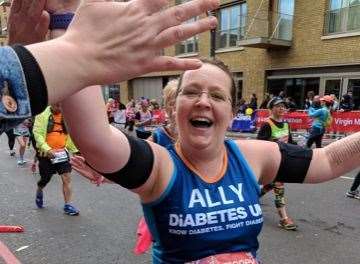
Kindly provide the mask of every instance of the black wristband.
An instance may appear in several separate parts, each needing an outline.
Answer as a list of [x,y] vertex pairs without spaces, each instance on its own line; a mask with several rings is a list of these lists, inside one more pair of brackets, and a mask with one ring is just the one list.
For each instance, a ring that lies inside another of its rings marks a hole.
[[48,99],[47,88],[45,80],[41,69],[36,60],[33,56],[24,46],[16,44],[12,47],[16,53],[21,63],[23,69],[30,101],[31,112],[33,116],[37,115],[44,111],[48,104]]

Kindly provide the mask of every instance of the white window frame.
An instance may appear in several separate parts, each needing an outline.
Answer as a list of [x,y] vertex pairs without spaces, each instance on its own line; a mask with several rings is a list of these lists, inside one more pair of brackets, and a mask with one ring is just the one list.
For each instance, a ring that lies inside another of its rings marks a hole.
[[[242,2],[237,4],[221,8],[218,12],[218,17],[219,25],[217,29],[216,35],[217,39],[216,44],[216,49],[225,49],[233,47],[237,47],[237,46],[236,42],[244,38],[246,29],[247,11],[248,7],[246,2]],[[232,27],[231,22],[231,17],[230,13],[232,8],[240,8],[240,13],[237,27]],[[221,18],[222,12],[224,12],[227,11],[228,13],[227,23],[228,27],[227,29],[222,29],[221,31]],[[230,45],[230,33],[236,29],[238,33],[237,37],[237,41],[233,44],[235,45]],[[220,34],[224,32],[227,32],[225,46],[220,46],[220,40],[219,42]],[[245,13],[241,13],[245,10]],[[241,32],[243,33],[241,36]]]
[[[324,32],[325,35],[353,32],[360,32],[360,21],[359,24],[356,28],[351,29],[347,28],[349,27],[349,16],[351,8],[355,8],[359,10],[359,19],[360,19],[360,1],[358,1],[359,3],[353,4],[351,2],[355,0],[339,0],[341,1],[340,6],[339,8],[331,8],[332,0],[328,0],[328,9],[325,15]],[[340,19],[339,28],[338,30],[336,27],[337,27],[335,24],[335,28],[330,32],[330,25],[335,23],[336,24],[336,19]],[[340,16],[340,18],[337,17]]]
[[[189,38],[183,41],[182,41],[175,45],[175,53],[176,55],[189,54],[196,54],[198,51],[198,35],[196,35],[194,36]],[[198,21],[198,17],[194,17],[184,22],[184,24],[189,23],[194,23],[197,19]],[[190,1],[191,0],[178,0],[174,3],[177,5]],[[190,49],[188,48],[190,44],[191,45],[193,46],[193,50],[191,52]],[[184,46],[183,50],[185,51],[181,52],[180,51],[181,46]]]

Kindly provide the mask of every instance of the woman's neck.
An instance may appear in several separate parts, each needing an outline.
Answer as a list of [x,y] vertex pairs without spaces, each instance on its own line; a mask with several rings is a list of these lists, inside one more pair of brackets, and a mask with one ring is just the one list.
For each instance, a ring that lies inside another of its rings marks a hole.
[[201,149],[194,148],[190,146],[186,146],[185,144],[181,144],[181,142],[178,142],[178,147],[185,159],[195,167],[198,172],[202,175],[207,175],[211,179],[218,178],[219,174],[223,167],[224,155],[226,155],[226,150],[223,142],[219,147],[212,147]]

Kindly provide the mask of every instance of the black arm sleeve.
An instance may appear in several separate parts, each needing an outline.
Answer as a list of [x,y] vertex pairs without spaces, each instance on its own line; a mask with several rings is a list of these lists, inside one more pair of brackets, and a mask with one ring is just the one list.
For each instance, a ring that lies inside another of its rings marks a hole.
[[261,127],[259,130],[257,137],[257,139],[262,140],[270,140],[271,138],[271,128],[268,122],[265,122]]
[[134,189],[139,187],[145,183],[149,177],[152,171],[154,160],[154,155],[149,143],[143,140],[129,136],[124,133],[129,141],[130,149],[130,155],[129,159],[127,163],[123,168],[118,171],[111,173],[106,173],[98,172],[106,178],[120,185],[125,188],[130,189]]
[[304,181],[312,159],[313,151],[310,149],[306,149],[302,147],[295,145],[287,144],[282,142],[278,142],[279,147],[281,154],[281,161],[279,169],[275,179],[275,181],[289,183],[303,183]]
[[24,47],[20,45],[15,45],[11,48],[13,48],[17,55],[19,59],[22,66],[25,77],[28,92],[30,101],[31,112],[33,116],[37,115],[44,111],[47,106],[48,102],[47,86],[41,69],[36,60],[30,52]]

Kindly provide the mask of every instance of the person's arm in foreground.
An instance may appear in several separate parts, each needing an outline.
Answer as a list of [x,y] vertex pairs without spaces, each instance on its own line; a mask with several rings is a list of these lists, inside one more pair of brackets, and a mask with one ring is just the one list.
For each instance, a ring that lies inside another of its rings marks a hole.
[[[16,64],[19,64],[17,56],[11,49],[2,48],[0,53],[4,56],[0,57],[2,67],[10,66],[9,73],[13,73],[12,78],[16,80],[10,85],[2,81],[0,89],[7,89],[7,95],[2,93],[0,107],[0,117],[1,121],[0,134],[5,131],[15,126],[25,118],[31,116],[32,112],[34,113],[34,106],[36,103],[27,95],[27,88],[22,77],[22,71],[21,67],[16,67]],[[8,28],[8,45],[20,44],[25,45],[43,41],[48,30],[49,22],[49,15],[44,9],[46,0],[13,0],[11,5],[7,28]],[[3,98],[7,96],[11,96],[11,98]],[[12,77],[4,79],[11,79]],[[34,114],[41,112],[39,111]]]
[[[21,111],[27,118],[30,114],[35,115],[43,111],[47,104],[51,104],[62,100],[89,85],[115,83],[129,79],[152,71],[192,69],[200,67],[201,63],[196,59],[183,59],[157,55],[161,49],[170,45],[216,26],[216,18],[205,18],[192,24],[184,25],[179,25],[191,16],[196,16],[219,5],[219,0],[195,0],[187,3],[188,9],[181,7],[164,9],[169,2],[165,0],[135,0],[128,2],[113,2],[97,0],[83,0],[66,34],[60,38],[26,46],[4,47],[0,49],[0,64],[3,68],[1,78],[8,80],[10,89],[16,93],[16,99],[28,101],[36,99],[36,103],[31,103],[31,111],[28,103]],[[4,118],[13,118],[10,114]],[[28,2],[24,0],[22,4]]]

